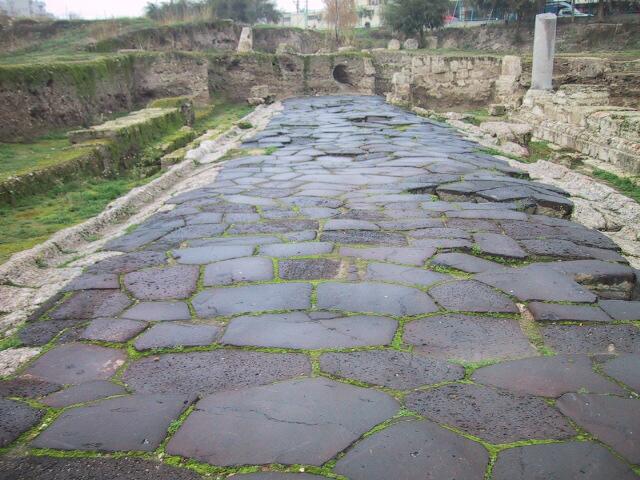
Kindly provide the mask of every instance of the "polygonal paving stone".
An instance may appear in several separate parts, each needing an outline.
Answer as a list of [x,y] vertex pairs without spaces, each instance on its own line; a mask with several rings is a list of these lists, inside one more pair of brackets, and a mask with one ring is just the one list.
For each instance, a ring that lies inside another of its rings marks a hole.
[[274,269],[272,260],[270,258],[252,257],[247,257],[223,261],[211,264],[205,268],[204,279],[204,285],[208,286],[221,285],[228,285],[241,282],[251,282],[272,280],[274,277]]
[[164,268],[154,268],[126,274],[124,278],[124,286],[137,298],[143,300],[158,300],[187,298],[196,290],[196,284],[199,274],[199,270],[196,266],[178,265]]
[[425,261],[435,253],[435,248],[431,249],[425,248],[411,248],[389,247],[359,248],[343,247],[340,250],[340,255],[344,256],[355,257],[370,260],[384,261],[417,266],[424,265]]
[[602,366],[602,370],[608,375],[625,384],[633,389],[637,392],[640,392],[640,355],[622,355],[607,362]]
[[473,278],[499,289],[524,301],[536,300],[541,301],[563,301],[593,303],[597,298],[594,294],[573,280],[571,277],[547,268],[536,265],[532,266],[512,269],[506,268],[502,271],[489,272],[478,274]]
[[5,479],[18,480],[158,480],[200,480],[201,476],[189,469],[173,467],[159,462],[134,458],[65,458],[38,456],[15,457],[0,458],[0,471]]
[[117,395],[126,394],[126,390],[121,386],[107,381],[101,381],[99,380],[72,386],[64,390],[49,395],[42,400],[43,404],[56,408],[61,408],[76,404],[83,403]]
[[57,347],[47,352],[36,360],[24,373],[49,382],[61,384],[78,384],[94,380],[105,380],[111,377],[124,362],[127,354],[119,350],[93,345],[71,343]]
[[434,317],[413,321],[405,325],[404,336],[404,341],[415,346],[415,351],[440,358],[458,359],[469,362],[478,362],[493,359],[505,359],[534,356],[536,352],[520,329],[519,323],[515,320],[501,318],[458,315],[447,315]]
[[126,319],[100,318],[92,321],[82,334],[83,339],[111,342],[125,342],[136,336],[147,327],[147,323],[143,321]]
[[603,300],[601,300],[598,305],[615,320],[620,320],[633,321],[640,320],[640,301]]
[[469,273],[479,273],[505,269],[504,265],[467,254],[461,253],[442,253],[433,258],[431,262],[432,264],[455,269]]
[[292,473],[270,472],[259,472],[261,473],[242,474],[236,476],[237,480],[320,480],[328,478],[326,477],[303,473]]
[[219,393],[203,399],[167,445],[167,453],[178,455],[221,466],[265,464],[273,463],[321,465],[351,444],[364,433],[395,414],[399,407],[396,401],[386,394],[335,382],[322,378],[295,380],[272,385]]
[[246,234],[256,234],[283,233],[318,229],[318,222],[311,220],[279,220],[248,224],[237,224],[230,227],[227,233],[231,235]]
[[234,350],[217,350],[209,352],[197,352],[174,354],[168,354],[144,358],[134,362],[128,367],[123,376],[123,381],[137,392],[156,393],[210,394],[222,390],[267,384],[311,373],[310,360],[303,354],[281,354]]
[[494,386],[520,394],[527,394],[548,397],[557,397],[569,392],[582,392],[624,394],[624,389],[594,372],[591,360],[586,356],[559,355],[552,357],[541,357],[518,360],[496,364],[478,369],[473,374],[472,379],[481,384]]
[[436,422],[451,426],[495,444],[509,443],[523,440],[540,439],[562,439],[572,437],[576,433],[564,417],[541,398],[514,394],[505,391],[477,385],[463,384],[453,384],[425,391],[414,392],[407,396],[405,402],[407,407]]
[[164,321],[189,320],[191,316],[187,303],[181,302],[157,301],[159,302],[142,302],[137,304],[122,314],[124,318],[146,321]]
[[377,263],[370,263],[367,267],[365,278],[368,280],[394,282],[423,286],[427,286],[435,283],[453,279],[448,275],[422,269],[391,264]]
[[329,219],[324,225],[323,230],[326,231],[354,230],[364,230],[375,231],[381,229],[375,223],[363,220],[343,219]]
[[509,449],[500,453],[493,469],[493,480],[540,480],[545,479],[618,480],[633,480],[638,478],[629,467],[618,459],[604,447],[594,442],[567,442],[550,444],[530,445]]
[[114,290],[84,290],[76,293],[49,314],[53,320],[74,319],[88,319],[101,317],[114,316],[119,314],[131,304],[131,300],[122,292]]
[[166,235],[161,239],[170,244],[176,244],[186,240],[217,236],[224,232],[226,225],[208,224],[210,225],[191,225],[177,229]]
[[353,480],[401,480],[432,479],[482,480],[489,460],[488,453],[481,445],[456,434],[428,421],[402,421],[368,437],[359,443],[337,462],[335,471]]
[[325,353],[320,358],[321,369],[326,372],[339,377],[355,379],[367,383],[400,390],[405,390],[425,385],[458,380],[464,377],[464,367],[450,364],[444,361],[392,350],[372,350],[358,352],[336,353]]
[[445,309],[457,311],[482,312],[507,313],[516,313],[518,310],[514,303],[506,296],[481,283],[471,280],[465,280],[447,283],[433,287],[429,290],[429,294]]
[[197,314],[201,317],[210,317],[218,315],[230,315],[242,313],[278,310],[307,309],[311,307],[311,285],[302,283],[291,283],[289,284],[255,285],[239,287],[206,290],[197,295],[192,302]]
[[76,278],[64,287],[63,291],[91,290],[92,289],[117,289],[120,287],[117,274],[109,273],[100,273],[98,274],[84,274]]
[[545,344],[557,352],[571,354],[578,353],[591,354],[640,353],[640,330],[631,325],[605,325],[585,326],[563,325],[548,325],[541,330]]
[[296,256],[317,255],[330,253],[333,249],[333,244],[325,242],[307,242],[305,243],[286,243],[265,245],[260,247],[260,252],[262,255],[266,255],[274,257],[287,257]]
[[149,267],[160,265],[166,263],[166,256],[164,253],[151,251],[138,252],[115,256],[101,261],[95,264],[88,266],[86,271],[89,273],[106,273],[123,274]]
[[253,253],[253,245],[213,245],[180,249],[172,251],[172,254],[179,264],[205,264],[238,258],[251,256]]
[[343,230],[341,231],[333,231],[323,232],[320,236],[320,241],[347,244],[375,244],[397,246],[403,246],[407,245],[407,240],[405,236],[397,233],[375,231],[355,230]]
[[200,325],[177,323],[172,322],[158,324],[152,327],[135,341],[134,345],[137,350],[143,350],[157,348],[164,348],[185,346],[204,346],[212,344],[221,330],[217,327],[208,325]]
[[48,382],[26,375],[7,380],[0,381],[0,397],[14,397],[37,398],[57,391],[61,389],[62,385]]
[[38,448],[51,448],[65,450],[115,451],[154,451],[165,437],[169,426],[189,405],[192,401],[189,396],[176,394],[164,395],[150,395],[140,394],[103,400],[98,403],[87,406],[73,408],[65,411],[42,433],[32,442],[32,446]]
[[82,325],[87,320],[45,320],[43,321],[29,322],[19,331],[19,336],[22,343],[27,346],[40,346],[48,343],[65,329],[67,331],[58,339],[58,343],[72,341],[76,340],[84,328]]
[[569,393],[562,396],[556,403],[561,412],[569,417],[580,426],[600,440],[608,445],[621,454],[632,464],[640,464],[640,444],[638,437],[640,430],[640,400],[636,399],[602,395]]
[[523,259],[527,257],[527,253],[521,248],[517,242],[510,237],[505,235],[493,233],[476,233],[474,236],[475,243],[483,253],[490,255],[513,259]]
[[338,317],[334,315],[327,318],[313,318],[302,312],[293,313],[238,317],[231,321],[222,339],[222,343],[244,346],[256,346],[307,349],[332,348],[345,348],[362,346],[385,345],[391,343],[397,327],[397,321],[382,317],[362,316]]
[[299,259],[295,260],[284,260],[279,262],[279,277],[285,280],[307,280],[330,279],[337,277],[340,269],[341,263],[340,261],[328,259]]
[[346,283],[332,283],[319,284],[317,291],[317,302],[319,308],[332,309],[355,312],[370,312],[402,316],[408,316],[435,312],[439,309],[428,295],[414,288],[381,283],[365,282],[352,284]]
[[584,305],[575,305],[555,304],[536,302],[532,302],[528,304],[528,308],[536,321],[541,322],[562,322],[566,321],[579,322],[610,322],[613,320],[603,310],[597,307],[593,307]]
[[18,438],[22,434],[36,425],[44,415],[44,411],[33,408],[27,404],[16,401],[0,398],[0,448],[4,447]]

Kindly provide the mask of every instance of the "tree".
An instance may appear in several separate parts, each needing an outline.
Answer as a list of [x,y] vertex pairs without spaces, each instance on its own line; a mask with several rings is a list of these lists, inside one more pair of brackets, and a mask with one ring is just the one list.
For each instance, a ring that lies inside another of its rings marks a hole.
[[346,29],[354,27],[358,21],[358,14],[356,9],[355,0],[323,0],[325,5],[324,17],[326,22],[333,27],[335,32],[336,42],[339,42],[340,32]]
[[209,0],[209,4],[212,8],[214,15],[218,18],[228,18],[240,22],[252,24],[259,23],[276,23],[281,19],[282,15],[273,2],[269,0]]
[[418,35],[421,48],[425,44],[425,34],[427,30],[441,27],[444,23],[444,19],[449,7],[449,0],[390,0],[383,9],[382,14],[385,24],[397,31],[403,32],[406,36],[411,37]]

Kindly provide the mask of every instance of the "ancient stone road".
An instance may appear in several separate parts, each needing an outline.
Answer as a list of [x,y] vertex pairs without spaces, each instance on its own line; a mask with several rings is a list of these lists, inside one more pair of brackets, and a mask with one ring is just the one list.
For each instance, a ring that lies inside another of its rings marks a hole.
[[52,346],[17,376],[0,382],[0,446],[7,447],[0,461],[0,479],[196,479],[201,474],[242,479],[463,480],[633,479],[640,460],[640,302],[636,274],[607,237],[566,220],[573,206],[563,191],[534,182],[447,128],[396,109],[373,97],[325,97],[290,100],[267,128],[244,146],[249,149],[266,148],[269,154],[227,160],[214,184],[172,197],[171,209],[155,215],[134,231],[109,242],[106,249],[124,253],[93,264],[41,318],[32,320],[20,333],[24,344]]

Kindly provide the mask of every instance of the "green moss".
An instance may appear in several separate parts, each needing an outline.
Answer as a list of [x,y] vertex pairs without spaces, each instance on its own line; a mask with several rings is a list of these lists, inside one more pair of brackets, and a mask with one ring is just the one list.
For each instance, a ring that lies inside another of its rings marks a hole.
[[13,336],[12,337],[0,339],[0,351],[6,350],[11,348],[15,348],[21,346],[21,342],[17,337]]
[[640,202],[640,186],[633,178],[621,177],[612,173],[596,168],[591,173],[594,177],[604,181],[621,193],[628,196],[636,202]]

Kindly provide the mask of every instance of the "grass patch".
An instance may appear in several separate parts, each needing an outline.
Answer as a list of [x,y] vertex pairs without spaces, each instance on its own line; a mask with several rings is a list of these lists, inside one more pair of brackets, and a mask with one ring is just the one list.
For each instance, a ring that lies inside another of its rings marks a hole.
[[621,193],[628,196],[636,202],[640,203],[640,185],[630,178],[621,177],[612,173],[596,168],[591,173],[594,177],[604,181]]
[[528,158],[525,161],[532,163],[536,162],[539,160],[548,160],[553,155],[554,150],[550,148],[548,143],[543,141],[531,141],[528,146],[530,154]]

